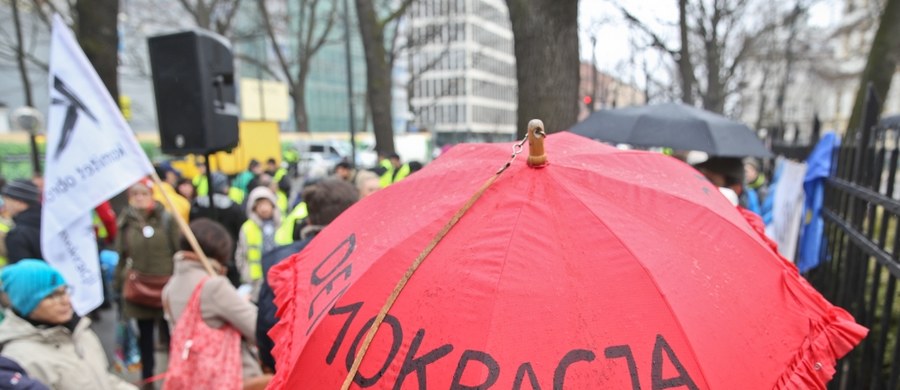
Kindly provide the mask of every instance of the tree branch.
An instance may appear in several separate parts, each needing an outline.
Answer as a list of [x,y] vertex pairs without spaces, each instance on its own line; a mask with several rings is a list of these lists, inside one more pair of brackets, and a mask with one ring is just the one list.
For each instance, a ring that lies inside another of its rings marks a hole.
[[188,0],[179,0],[179,2],[182,6],[193,18],[195,22],[199,27],[204,28],[208,28],[208,26],[205,26],[201,21],[199,13],[197,9],[203,6],[202,0],[198,0],[197,6],[192,5]]
[[319,37],[313,42],[311,47],[309,51],[309,55],[312,55],[316,53],[328,42],[331,42],[327,38],[329,37],[330,33],[336,22],[337,16],[337,4],[332,3],[331,9],[327,18],[326,25],[323,31]]
[[280,47],[277,43],[274,29],[271,22],[271,18],[266,5],[266,0],[257,0],[257,4],[263,21],[263,25],[265,29],[267,36],[271,39],[273,51],[275,52],[280,66],[289,85],[294,86],[294,81],[290,67]]
[[389,23],[403,15],[407,9],[415,0],[403,0],[403,2],[399,5],[397,9],[395,10],[383,20],[379,23],[381,27],[385,26]]
[[237,12],[240,7],[241,0],[234,0],[231,8],[226,15],[224,22],[220,23],[219,24],[217,20],[217,29],[219,30],[220,34],[224,34],[230,30],[235,17]]
[[652,46],[669,54],[675,59],[678,55],[678,51],[670,49],[657,34],[652,31],[648,26],[622,6],[618,6],[623,14],[623,16],[632,26],[637,28],[651,38]]
[[249,55],[237,53],[234,57],[238,59],[242,62],[245,62],[253,65],[259,67],[262,71],[276,79],[281,79],[282,76],[278,74],[270,68],[268,64],[255,57]]

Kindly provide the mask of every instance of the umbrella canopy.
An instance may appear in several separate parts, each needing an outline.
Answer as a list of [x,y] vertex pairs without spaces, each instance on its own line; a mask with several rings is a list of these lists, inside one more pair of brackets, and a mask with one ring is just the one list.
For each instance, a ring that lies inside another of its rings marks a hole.
[[660,104],[597,111],[571,128],[571,132],[590,138],[614,144],[620,143],[643,147],[670,147],[675,149],[703,151],[711,155],[727,157],[771,157],[770,153],[752,130],[743,124],[711,112],[678,103],[664,103]]
[[879,126],[883,128],[896,128],[900,129],[900,115],[894,115],[882,118],[879,122]]
[[[623,151],[565,132],[545,139],[549,165],[533,169],[520,158],[498,177],[493,176],[510,148],[508,144],[459,144],[421,171],[357,203],[328,226],[302,251],[273,268],[268,276],[275,289],[280,321],[272,331],[278,370],[271,388],[336,389],[343,383],[391,291],[399,291],[353,377],[352,388],[519,389],[656,389],[821,388],[834,372],[835,360],[849,351],[867,332],[847,313],[824,300],[745,218],[700,173],[670,157],[646,152]],[[402,290],[394,290],[413,262],[423,259]],[[449,224],[460,210],[466,210],[454,225]]]

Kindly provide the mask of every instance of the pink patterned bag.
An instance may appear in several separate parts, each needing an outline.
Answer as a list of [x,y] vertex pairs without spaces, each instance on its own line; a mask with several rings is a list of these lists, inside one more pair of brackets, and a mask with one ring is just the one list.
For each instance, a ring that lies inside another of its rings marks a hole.
[[162,389],[180,390],[185,389],[241,389],[243,385],[240,343],[241,335],[233,326],[227,324],[218,329],[209,327],[202,319],[200,308],[200,294],[205,283],[209,277],[205,277],[196,287],[173,332],[170,347],[168,370]]

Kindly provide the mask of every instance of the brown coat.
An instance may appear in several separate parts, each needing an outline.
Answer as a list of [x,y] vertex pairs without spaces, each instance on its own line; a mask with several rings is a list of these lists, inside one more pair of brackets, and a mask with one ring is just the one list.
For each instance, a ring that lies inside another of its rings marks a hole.
[[[121,296],[123,284],[129,263],[136,271],[151,275],[171,275],[173,271],[172,255],[176,252],[178,239],[180,233],[174,218],[165,211],[161,204],[156,203],[155,208],[148,215],[129,206],[125,208],[119,222],[119,231],[116,242],[116,247],[120,255],[120,260],[117,265],[115,274],[114,289]],[[143,306],[131,303],[123,299],[122,304],[125,317],[139,319],[163,319],[162,309]],[[144,232],[145,225],[152,229],[153,233],[151,237],[145,237]]]
[[[245,298],[241,297],[231,283],[224,276],[215,276],[208,280],[201,291],[200,298],[201,316],[207,325],[216,329],[227,323],[235,327],[242,334],[242,344],[243,378],[250,378],[258,376],[262,373],[256,356],[250,347],[256,345],[255,333],[257,320],[257,308]],[[203,278],[209,276],[200,262],[194,260],[186,259],[182,252],[177,252],[174,258],[175,270],[173,275],[163,290],[163,299],[167,304],[172,317],[168,319],[170,327],[174,332],[177,322],[188,303],[195,288]]]

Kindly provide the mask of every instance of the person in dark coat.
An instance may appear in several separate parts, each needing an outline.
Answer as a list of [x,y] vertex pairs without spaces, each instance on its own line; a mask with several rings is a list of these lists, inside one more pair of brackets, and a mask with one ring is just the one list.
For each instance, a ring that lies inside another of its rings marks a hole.
[[41,218],[40,192],[35,184],[30,181],[21,179],[11,181],[4,186],[1,192],[5,206],[11,215],[15,225],[7,234],[5,240],[7,251],[8,264],[13,264],[22,259],[29,258],[43,259],[40,240]]
[[28,377],[24,369],[16,362],[4,356],[0,356],[0,389],[42,390],[48,390],[49,388],[37,381]]
[[277,309],[274,303],[274,293],[268,282],[268,273],[271,268],[292,254],[299,253],[312,239],[319,232],[359,199],[358,193],[355,187],[347,182],[333,178],[323,180],[304,189],[303,198],[307,204],[308,214],[308,223],[301,231],[300,236],[301,240],[294,243],[276,248],[264,254],[262,259],[263,279],[257,304],[258,310],[256,334],[260,360],[265,370],[275,371],[275,362],[271,353],[274,343],[268,336],[268,331],[279,321],[275,316]]
[[[240,205],[236,203],[227,195],[230,187],[227,177],[223,173],[215,172],[211,175],[210,194],[212,198],[212,204],[209,196],[198,196],[193,200],[190,212],[190,219],[208,218],[222,225],[232,238],[232,242],[237,242],[241,227],[247,219],[246,213]],[[236,267],[233,257],[227,260],[228,266],[227,277],[235,287],[240,285],[240,275]],[[234,253],[235,248],[231,247],[230,253]]]

